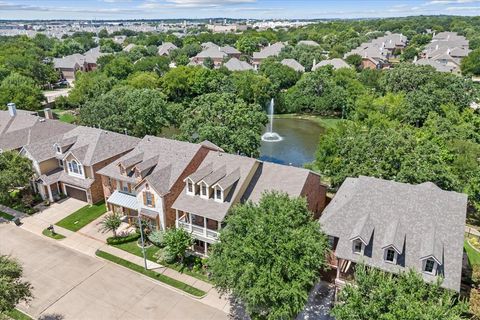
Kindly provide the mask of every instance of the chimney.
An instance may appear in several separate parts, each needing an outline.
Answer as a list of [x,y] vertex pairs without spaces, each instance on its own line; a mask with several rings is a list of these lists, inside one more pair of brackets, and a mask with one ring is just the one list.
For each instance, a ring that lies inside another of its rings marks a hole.
[[52,110],[49,108],[45,108],[44,111],[44,115],[45,119],[54,119]]
[[15,117],[17,113],[16,107],[15,103],[8,103],[7,105],[9,113],[9,114],[11,117]]
[[413,62],[416,62],[418,58],[416,57],[418,56],[415,56]]

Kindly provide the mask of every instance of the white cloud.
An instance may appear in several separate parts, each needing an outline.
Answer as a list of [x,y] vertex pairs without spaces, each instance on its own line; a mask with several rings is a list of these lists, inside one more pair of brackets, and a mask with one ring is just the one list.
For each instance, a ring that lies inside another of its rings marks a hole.
[[460,4],[464,4],[471,3],[480,2],[480,0],[433,0],[428,2],[427,1],[426,5],[443,5]]

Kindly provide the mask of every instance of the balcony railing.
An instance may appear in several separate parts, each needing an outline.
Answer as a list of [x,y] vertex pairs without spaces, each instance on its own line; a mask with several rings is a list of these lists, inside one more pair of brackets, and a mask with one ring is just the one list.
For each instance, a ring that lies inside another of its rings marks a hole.
[[187,231],[192,233],[192,234],[205,237],[205,238],[209,238],[213,240],[217,240],[218,238],[218,231],[212,230],[186,222],[181,221],[177,219],[177,226],[178,228],[182,228]]

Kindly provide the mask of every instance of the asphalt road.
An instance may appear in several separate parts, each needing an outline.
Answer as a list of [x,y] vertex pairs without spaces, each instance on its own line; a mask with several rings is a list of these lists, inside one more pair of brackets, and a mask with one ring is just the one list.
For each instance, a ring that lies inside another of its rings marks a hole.
[[190,297],[168,288],[148,278],[103,260],[88,256],[58,244],[52,239],[41,237],[19,228],[11,224],[0,224],[0,254],[8,254],[18,259],[24,265],[24,277],[34,285],[34,300],[27,306],[22,305],[18,307],[35,318],[40,317],[44,319],[156,319],[209,319],[213,320],[227,319],[228,315],[217,309],[208,306]]

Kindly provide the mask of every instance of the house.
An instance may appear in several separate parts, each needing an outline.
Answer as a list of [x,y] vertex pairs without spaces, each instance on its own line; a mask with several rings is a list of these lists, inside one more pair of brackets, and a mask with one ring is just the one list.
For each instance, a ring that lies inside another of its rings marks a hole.
[[466,38],[453,32],[442,32],[433,36],[432,40],[425,48],[422,52],[421,57],[416,64],[425,64],[430,65],[440,72],[445,72],[460,73],[460,68],[461,60],[470,53],[469,42]]
[[255,69],[258,69],[258,67],[261,63],[264,60],[269,57],[276,56],[278,56],[282,50],[285,46],[285,44],[281,42],[278,42],[271,45],[270,44],[266,47],[265,47],[258,52],[254,52],[253,55],[252,63]]
[[241,52],[234,48],[230,46],[221,47],[214,44],[212,44],[192,58],[191,61],[192,65],[200,65],[204,63],[207,59],[211,59],[214,63],[214,67],[218,68],[223,65],[224,60],[230,57],[239,58],[241,54]]
[[299,72],[305,72],[305,67],[299,63],[299,62],[294,59],[283,59],[281,62],[281,64],[291,68],[296,71]]
[[337,70],[343,68],[352,68],[349,64],[342,59],[338,58],[334,58],[334,59],[325,60],[321,61],[313,66],[312,69],[312,71],[314,71],[319,68],[325,66],[329,65],[333,67],[333,69]]
[[54,119],[53,114],[49,108],[45,109],[45,117],[40,117],[37,112],[17,110],[15,103],[9,103],[7,111],[0,110],[0,151],[13,150],[19,150],[25,145],[41,141],[55,135],[61,134],[69,131],[76,126],[69,124]]
[[34,191],[38,192],[43,198],[55,201],[60,193],[92,204],[104,199],[101,178],[98,171],[134,148],[140,139],[125,135],[91,127],[78,126],[62,134],[52,135],[48,138],[24,146],[20,152],[32,161],[35,172],[35,177],[32,183]]
[[166,43],[162,43],[162,45],[158,46],[158,55],[163,56],[167,56],[169,55],[171,51],[178,49],[178,47],[172,43],[170,42],[164,42]]
[[336,274],[335,284],[340,288],[353,278],[356,263],[362,263],[388,272],[397,273],[411,269],[418,271],[426,282],[435,282],[439,277],[443,278],[442,286],[459,292],[461,279],[464,233],[467,204],[467,195],[443,190],[430,182],[415,185],[362,176],[358,178],[347,178],[322,214],[320,221],[321,227],[328,236],[333,255],[330,259],[330,266]]
[[222,149],[208,142],[196,144],[150,136],[145,136],[132,151],[117,159],[98,172],[102,177],[103,192],[109,210],[120,214],[129,217],[130,223],[138,214],[154,228],[163,230],[175,225],[175,212],[171,207],[178,195],[183,189],[183,179],[195,171],[208,153],[213,150],[218,151]]
[[297,45],[311,46],[315,46],[316,47],[320,45],[316,42],[311,40],[300,40],[302,41],[298,41]]
[[75,73],[78,71],[86,71],[84,72],[94,71],[97,67],[97,62],[98,58],[108,53],[100,53],[100,47],[96,47],[89,50],[83,54],[74,54],[60,58],[54,58],[53,60],[54,68],[59,72],[62,79],[70,80],[68,81],[71,82],[75,79]]
[[263,193],[269,191],[285,192],[292,197],[304,196],[307,200],[309,208],[313,213],[314,217],[318,217],[325,206],[326,196],[326,187],[320,183],[320,177],[311,171],[304,169],[264,162],[251,158],[219,152],[210,152],[205,158],[197,170],[185,178],[183,190],[171,207],[176,210],[176,228],[183,228],[192,234],[195,239],[194,249],[197,254],[208,255],[209,245],[218,241],[219,230],[223,227],[225,217],[234,204],[250,201],[257,202]]
[[253,66],[248,63],[249,62],[242,61],[234,57],[232,58],[224,64],[224,67],[231,71],[244,71],[253,70]]
[[452,66],[435,61],[437,60],[430,59],[422,58],[412,62],[416,65],[428,65],[434,68],[436,71],[441,72],[446,72],[450,73],[454,72],[457,67],[458,69],[458,66]]
[[132,43],[129,44],[123,48],[123,51],[128,52],[129,52],[135,48],[136,46],[137,48],[137,45]]

